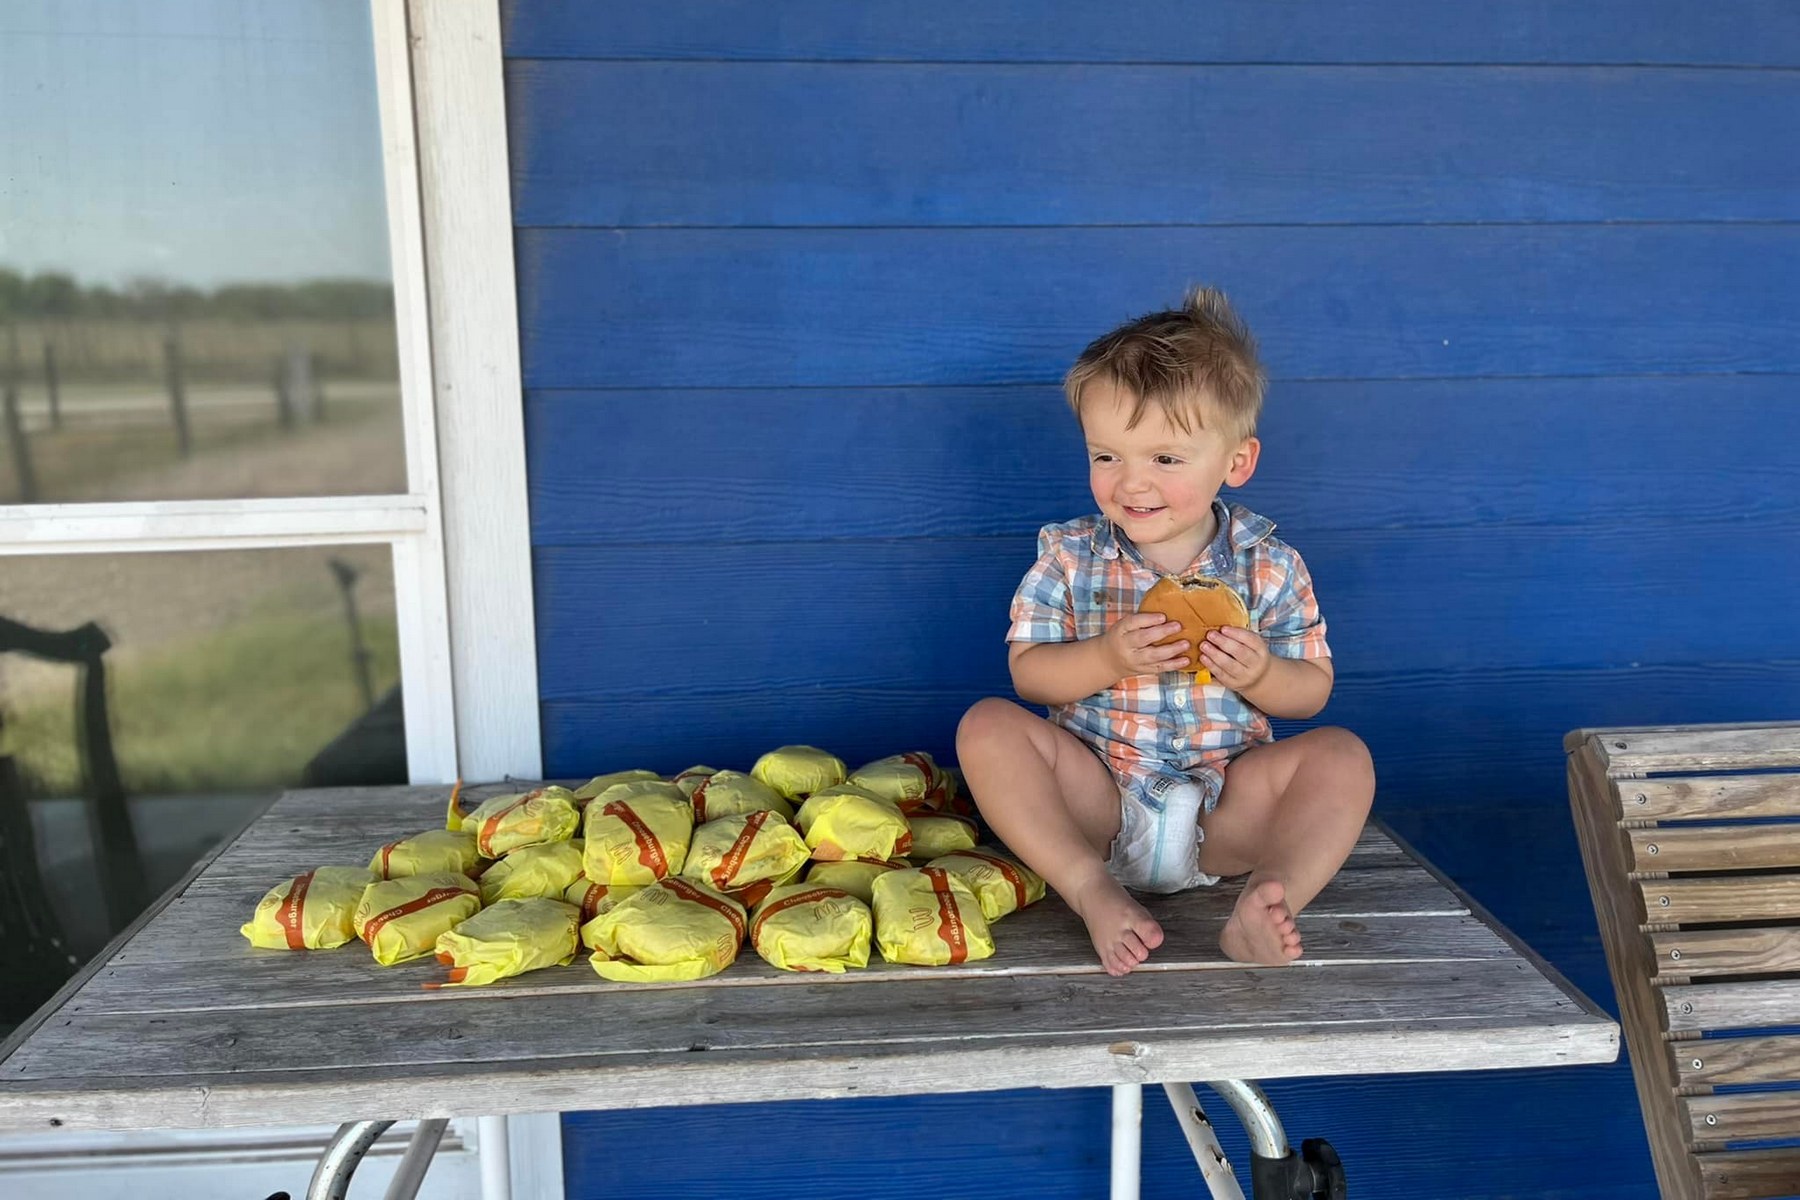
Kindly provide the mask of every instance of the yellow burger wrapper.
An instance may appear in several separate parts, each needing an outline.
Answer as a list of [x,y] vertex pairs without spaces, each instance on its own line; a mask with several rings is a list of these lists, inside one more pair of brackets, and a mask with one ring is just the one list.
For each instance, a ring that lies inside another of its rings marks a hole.
[[584,843],[580,838],[567,841],[520,847],[493,864],[479,876],[478,883],[484,905],[492,905],[501,900],[540,897],[561,900],[565,890],[582,876]]
[[698,781],[688,794],[694,810],[696,825],[726,817],[760,811],[773,811],[791,823],[796,813],[791,803],[766,784],[751,775],[722,769]]
[[456,792],[451,795],[446,825],[452,831],[467,829],[474,831],[478,853],[487,858],[498,858],[521,846],[569,840],[579,827],[580,815],[573,793],[563,787],[552,785],[523,793],[498,796],[484,802],[466,816],[459,811]]
[[994,942],[977,897],[962,879],[942,868],[926,867],[889,872],[875,879],[873,887],[876,940],[882,955],[888,962],[921,965],[951,965],[988,958],[994,953]]
[[612,885],[597,883],[581,878],[566,888],[561,899],[578,908],[580,922],[584,926],[598,916],[609,911],[618,904],[641,889],[639,885]]
[[943,799],[941,810],[972,818],[977,816],[978,810],[967,790],[961,772],[955,768],[941,768],[943,781]]
[[446,982],[425,984],[427,988],[483,985],[539,968],[570,963],[577,949],[578,911],[572,906],[552,898],[503,899],[437,937],[435,948],[437,962],[451,968]]
[[681,875],[707,884],[718,890],[727,891],[747,886],[759,880],[779,878],[800,869],[811,853],[798,832],[775,812],[763,810],[718,819],[696,827]]
[[688,879],[670,878],[646,887],[588,924],[582,931],[583,941],[595,949],[590,961],[596,973],[610,980],[634,982],[695,980],[719,973],[734,961],[746,932],[745,909],[734,900]]
[[887,858],[909,852],[912,834],[907,819],[892,805],[855,785],[841,784],[816,794],[806,801],[799,810],[797,821],[814,858],[823,861],[851,858]]
[[572,792],[579,808],[584,810],[590,801],[614,785],[619,783],[658,780],[662,779],[657,773],[642,769],[631,769],[596,776]]
[[774,889],[756,908],[750,921],[749,938],[757,953],[772,966],[789,971],[842,973],[849,967],[862,968],[868,965],[873,922],[868,905],[845,891],[806,883]]
[[258,903],[251,920],[239,930],[256,947],[268,949],[333,949],[355,938],[353,919],[364,891],[378,879],[374,871],[357,867],[326,866],[290,879],[269,890]]
[[585,816],[584,872],[590,881],[611,884],[647,885],[680,872],[686,859],[693,830],[693,809],[674,784],[657,780],[615,784],[588,806]]
[[909,817],[912,845],[908,855],[916,859],[931,859],[962,850],[974,849],[980,840],[977,826],[971,819],[950,814],[920,813]]
[[429,831],[386,844],[379,849],[370,861],[369,868],[383,880],[443,870],[473,875],[480,862],[474,832],[466,830],[458,832],[443,829]]
[[476,882],[463,875],[451,872],[433,872],[376,883],[366,889],[356,909],[354,925],[357,936],[369,945],[377,963],[389,966],[431,954],[439,937],[482,909]]
[[744,886],[727,889],[725,894],[736,900],[748,910],[765,899],[772,890],[798,881],[806,868],[808,860],[803,860],[791,870],[782,876],[755,881]]
[[873,904],[873,883],[876,877],[889,871],[908,868],[910,864],[904,860],[887,860],[872,858],[854,858],[834,861],[815,862],[806,875],[806,882],[813,885],[836,888],[846,891],[866,904]]
[[929,754],[921,752],[912,752],[881,759],[863,766],[850,775],[847,782],[860,787],[895,805],[908,815],[941,808],[945,798],[945,777]]
[[942,868],[960,877],[977,896],[984,916],[990,923],[1043,899],[1046,893],[1045,881],[1022,862],[989,849],[970,849],[956,852],[933,859],[927,866]]
[[682,771],[673,777],[672,781],[683,794],[691,798],[692,794],[707,778],[717,773],[718,769],[705,765],[696,765]]
[[801,800],[818,791],[843,783],[846,779],[846,767],[843,761],[823,750],[806,745],[791,745],[781,747],[762,755],[753,766],[750,774],[790,800]]

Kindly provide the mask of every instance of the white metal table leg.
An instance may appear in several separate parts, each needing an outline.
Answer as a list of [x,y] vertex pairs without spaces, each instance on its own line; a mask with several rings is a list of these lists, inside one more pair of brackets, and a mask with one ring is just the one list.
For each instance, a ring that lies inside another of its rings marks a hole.
[[419,1189],[438,1148],[448,1123],[445,1119],[431,1119],[420,1121],[385,1194],[384,1200],[416,1200]]
[[329,1141],[309,1183],[305,1200],[345,1200],[353,1173],[373,1144],[395,1122],[388,1120],[351,1122],[341,1125]]
[[1111,1109],[1111,1173],[1110,1200],[1138,1200],[1140,1192],[1141,1162],[1141,1125],[1143,1084],[1121,1084],[1112,1086]]
[[478,1125],[479,1154],[483,1200],[512,1200],[509,1141],[507,1122],[504,1116],[479,1118]]
[[1211,1123],[1190,1085],[1185,1083],[1164,1083],[1164,1088],[1213,1200],[1244,1200],[1244,1194],[1217,1138]]

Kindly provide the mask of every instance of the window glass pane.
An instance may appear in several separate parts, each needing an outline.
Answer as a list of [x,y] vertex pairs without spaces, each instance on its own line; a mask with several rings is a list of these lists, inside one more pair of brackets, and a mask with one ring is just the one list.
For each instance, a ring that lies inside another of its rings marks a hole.
[[253,809],[287,786],[406,782],[391,553],[385,545],[293,549],[0,558],[0,881],[0,943],[8,947],[9,969],[0,973],[0,1032],[24,1019],[76,968]]
[[395,332],[369,0],[162,0],[152,4],[14,0],[0,6],[0,345],[0,503],[332,495],[405,491]]

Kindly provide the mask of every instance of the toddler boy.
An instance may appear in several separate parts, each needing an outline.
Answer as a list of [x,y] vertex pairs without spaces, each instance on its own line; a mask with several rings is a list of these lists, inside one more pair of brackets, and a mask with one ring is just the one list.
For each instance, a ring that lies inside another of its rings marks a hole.
[[[1222,485],[1242,486],[1254,473],[1261,449],[1255,430],[1266,384],[1253,339],[1221,293],[1203,288],[1190,293],[1182,309],[1143,316],[1090,344],[1067,375],[1064,391],[1086,438],[1090,486],[1100,514],[1042,528],[1036,561],[1013,597],[1009,665],[1018,696],[1049,708],[1048,720],[997,697],[976,703],[958,726],[957,750],[971,793],[994,831],[1080,914],[1108,973],[1126,975],[1164,940],[1160,926],[1124,889],[1169,893],[1249,873],[1219,942],[1233,960],[1279,965],[1299,957],[1302,948],[1294,917],[1341,867],[1363,826],[1375,790],[1372,764],[1362,741],[1341,728],[1317,728],[1276,743],[1267,718],[1309,718],[1325,707],[1335,676],[1307,567],[1267,518],[1217,498]],[[1214,630],[1197,646],[1173,640],[1181,626],[1137,608],[1159,577],[1209,575],[1234,587],[1250,613],[1251,628]],[[1213,682],[1198,685],[1193,670],[1204,666]]]

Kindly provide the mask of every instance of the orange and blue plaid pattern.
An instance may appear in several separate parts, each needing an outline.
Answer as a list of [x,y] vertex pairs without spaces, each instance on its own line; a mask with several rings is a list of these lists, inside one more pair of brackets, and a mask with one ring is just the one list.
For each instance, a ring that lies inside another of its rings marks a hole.
[[[1104,691],[1072,704],[1051,707],[1049,717],[1097,751],[1121,778],[1172,771],[1188,774],[1222,767],[1244,748],[1273,740],[1267,715],[1218,683],[1197,686],[1190,671],[1126,677]],[[1143,560],[1136,547],[1102,515],[1044,526],[1038,537],[1038,557],[1013,597],[1008,642],[1067,642],[1100,636],[1117,620],[1136,612],[1146,592],[1163,576]],[[1292,659],[1330,657],[1325,631],[1309,572],[1298,553],[1273,535],[1274,523],[1242,506],[1214,500],[1219,533],[1184,573],[1201,572],[1229,582],[1246,602],[1253,628],[1265,637],[1273,654]]]

